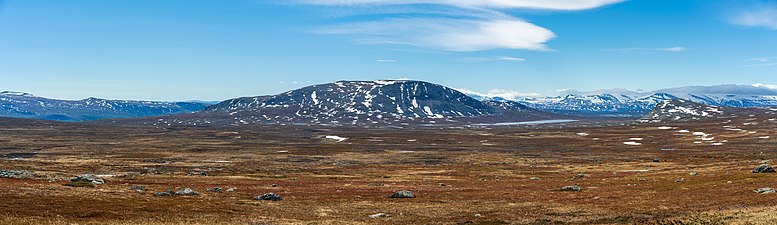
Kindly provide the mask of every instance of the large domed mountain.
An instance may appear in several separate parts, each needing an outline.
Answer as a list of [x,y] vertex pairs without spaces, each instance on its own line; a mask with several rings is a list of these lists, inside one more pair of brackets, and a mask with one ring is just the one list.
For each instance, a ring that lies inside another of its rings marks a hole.
[[[141,123],[161,126],[170,125],[215,125],[284,124],[370,125],[374,124],[389,125],[393,124],[458,122],[458,119],[487,118],[493,120],[495,116],[509,114],[516,118],[533,118],[531,117],[515,117],[515,114],[542,114],[547,119],[547,113],[537,111],[515,102],[479,101],[451,88],[436,84],[421,81],[401,80],[381,80],[377,81],[341,81],[325,84],[314,85],[271,96],[246,97],[227,100],[209,107],[198,113],[168,116],[145,120]],[[125,121],[114,121],[120,123]]]

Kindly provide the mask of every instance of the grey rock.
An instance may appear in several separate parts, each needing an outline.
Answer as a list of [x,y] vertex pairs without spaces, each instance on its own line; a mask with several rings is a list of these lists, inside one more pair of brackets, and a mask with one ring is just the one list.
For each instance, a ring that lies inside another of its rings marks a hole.
[[33,174],[31,173],[26,171],[22,171],[4,170],[0,170],[0,178],[17,178],[15,179],[23,178],[27,176]]
[[218,187],[211,187],[213,188],[208,188],[207,190],[208,192],[212,192],[221,193],[223,191],[222,188]]
[[394,193],[387,197],[390,198],[415,198],[414,194],[410,191],[405,190],[401,190]]
[[161,197],[166,196],[172,196],[176,193],[174,191],[170,190],[163,192],[155,192],[154,195],[155,196]]
[[136,185],[131,188],[131,189],[137,192],[141,192],[145,191],[145,187],[141,185]]
[[582,191],[582,189],[581,187],[576,185],[571,185],[573,186],[565,186],[560,189],[560,191],[574,192],[578,192]]
[[390,217],[390,215],[385,213],[379,213],[375,214],[369,215],[369,218],[375,219],[379,218],[383,218]]
[[775,193],[775,189],[771,188],[766,188],[767,187],[763,188],[759,188],[755,190],[754,191],[754,192],[762,194]]
[[233,192],[237,189],[233,187],[234,188],[229,188],[225,191],[228,192]]
[[530,177],[529,180],[542,180],[538,177]]
[[81,175],[80,175],[75,178],[71,179],[72,182],[88,182],[94,184],[104,184],[105,182],[103,179],[93,174],[83,174]]
[[283,199],[280,195],[273,193],[267,193],[262,195],[254,197],[255,200],[276,201],[280,201]]
[[752,170],[753,173],[771,173],[776,172],[774,168],[768,164],[762,164]]
[[199,193],[192,190],[193,189],[188,188],[184,188],[184,189],[179,190],[175,192],[175,195],[199,195]]

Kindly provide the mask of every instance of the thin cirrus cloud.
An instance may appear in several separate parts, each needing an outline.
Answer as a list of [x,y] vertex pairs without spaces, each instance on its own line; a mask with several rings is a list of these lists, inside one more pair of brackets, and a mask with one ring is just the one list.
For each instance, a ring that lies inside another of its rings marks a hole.
[[340,23],[315,29],[314,32],[324,34],[350,35],[360,44],[397,44],[457,52],[469,52],[496,49],[514,49],[540,51],[547,51],[551,50],[546,43],[555,38],[556,34],[550,30],[523,20],[504,12],[511,9],[572,10],[591,9],[625,1],[623,0],[459,0],[299,0],[299,3],[332,7],[342,7],[366,12],[365,14],[378,15],[373,19]]
[[777,30],[777,3],[773,2],[760,2],[760,3],[748,6],[748,8],[741,8],[732,13],[729,18],[729,22],[736,25],[751,27],[760,27],[775,30]]
[[685,47],[675,46],[675,47],[655,48],[629,48],[613,49],[609,49],[609,51],[637,51],[658,52],[680,52],[689,51],[690,49]]
[[528,93],[509,90],[499,89],[494,89],[490,90],[486,93],[483,93],[466,89],[455,89],[458,91],[471,96],[475,96],[491,98],[501,98],[509,100],[518,100],[528,98],[534,98],[542,96],[541,94],[537,93]]
[[492,62],[496,61],[515,62],[523,62],[528,60],[524,58],[513,57],[502,56],[498,57],[482,57],[464,58],[459,61],[466,62]]
[[582,10],[595,8],[624,1],[625,0],[308,0],[303,2],[310,4],[327,5],[399,5],[422,4],[451,5],[449,6],[464,7],[495,8],[524,8],[554,10]]
[[762,57],[760,58],[756,58],[745,60],[747,64],[740,67],[760,67],[773,66],[777,66],[777,58],[772,58]]

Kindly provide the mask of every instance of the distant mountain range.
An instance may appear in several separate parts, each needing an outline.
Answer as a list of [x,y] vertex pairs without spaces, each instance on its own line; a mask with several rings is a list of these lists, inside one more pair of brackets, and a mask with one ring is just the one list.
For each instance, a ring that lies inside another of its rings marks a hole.
[[[726,108],[735,107],[762,107],[777,106],[777,90],[764,86],[730,85],[684,87],[651,91],[633,91],[617,89],[589,92],[568,92],[558,96],[509,99],[465,93],[440,85],[422,81],[400,80],[381,80],[377,81],[341,81],[325,84],[314,85],[271,96],[241,97],[212,104],[204,102],[164,102],[109,100],[90,98],[76,101],[48,99],[21,92],[0,92],[0,116],[66,121],[86,121],[106,119],[110,123],[121,123],[172,126],[278,124],[312,124],[345,125],[438,124],[468,122],[513,122],[537,119],[558,119],[604,117],[640,118],[652,112],[656,105],[671,100],[679,100],[671,103],[684,103]],[[122,120],[121,118],[152,117]]]
[[470,95],[477,99],[494,99],[521,103],[531,108],[564,114],[592,116],[623,117],[640,117],[650,112],[657,104],[667,100],[682,99],[697,103],[713,106],[732,107],[762,107],[777,106],[777,90],[761,85],[718,85],[716,86],[696,86],[675,88],[652,91],[633,91],[621,89],[604,90],[591,92],[569,92],[559,96],[530,98],[505,99],[473,94]]
[[0,93],[0,116],[5,117],[28,118],[72,122],[78,122],[112,118],[128,118],[154,116],[170,114],[189,113],[205,109],[210,104],[201,102],[163,102],[143,101],[109,100],[94,98],[89,98],[75,101],[67,100],[59,100],[40,97],[28,93],[7,91],[4,91]]

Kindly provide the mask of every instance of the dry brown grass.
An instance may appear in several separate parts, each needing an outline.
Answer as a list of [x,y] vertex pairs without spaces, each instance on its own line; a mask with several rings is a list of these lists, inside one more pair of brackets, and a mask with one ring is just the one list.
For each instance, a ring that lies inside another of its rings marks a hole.
[[[774,123],[763,117],[760,124],[745,128],[758,134],[727,131],[719,121],[670,125],[685,129],[709,133],[728,141],[722,146],[694,143],[694,135],[659,129],[654,125],[590,128],[540,129],[526,128],[468,129],[360,129],[350,128],[322,129],[307,127],[262,127],[246,129],[103,127],[74,124],[18,125],[3,123],[0,127],[0,155],[10,153],[30,153],[32,157],[22,160],[0,159],[0,169],[35,171],[35,179],[0,179],[0,224],[662,224],[774,224],[777,194],[758,195],[751,190],[761,187],[777,187],[776,174],[750,174],[752,166],[777,157],[776,139],[758,139],[758,135],[777,137]],[[91,188],[64,186],[69,178],[82,173],[109,175],[106,184]],[[152,192],[188,187],[200,192],[199,196],[155,197]],[[280,202],[259,202],[251,197],[268,192],[280,193],[285,199]],[[416,192],[416,199],[387,199],[387,195],[398,190],[410,190]],[[351,139],[340,144],[321,139],[321,135],[338,135]],[[575,184],[582,186],[583,192],[559,192],[560,187]],[[209,187],[238,188],[236,192],[214,193],[205,191]],[[622,143],[633,137],[644,138],[642,146],[627,146]],[[391,217],[371,220],[368,215],[387,212]],[[145,185],[146,193],[137,193],[130,188],[135,185]],[[208,176],[191,176],[201,171],[207,172]],[[743,124],[744,118],[730,122]]]

